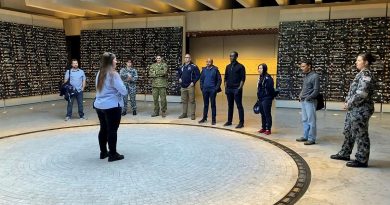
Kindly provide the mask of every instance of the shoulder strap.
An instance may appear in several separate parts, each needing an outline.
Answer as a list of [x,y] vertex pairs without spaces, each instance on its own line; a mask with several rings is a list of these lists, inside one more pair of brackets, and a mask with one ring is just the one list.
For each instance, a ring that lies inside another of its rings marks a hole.
[[69,76],[67,82],[68,83],[70,83],[71,71],[71,69],[69,69]]

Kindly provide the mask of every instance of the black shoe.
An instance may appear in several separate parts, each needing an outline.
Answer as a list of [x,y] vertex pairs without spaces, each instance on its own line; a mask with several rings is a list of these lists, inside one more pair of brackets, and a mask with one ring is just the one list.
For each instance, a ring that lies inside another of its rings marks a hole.
[[330,156],[331,159],[340,160],[350,161],[350,157],[348,156],[342,156],[338,154],[335,154]]
[[150,116],[152,117],[156,117],[160,115],[158,113],[154,113]]
[[181,114],[178,118],[179,119],[187,118],[188,117],[187,114],[183,114],[185,113]]
[[135,111],[133,111],[133,115],[137,115],[137,112]]
[[106,159],[104,158],[108,157],[108,153],[106,152],[100,152],[100,159]]
[[240,123],[234,128],[240,129],[238,128],[243,128],[244,127],[244,123]]
[[222,126],[229,126],[233,124],[231,122],[227,122]]
[[214,119],[211,124],[214,125],[216,125],[216,121]]
[[301,142],[305,142],[309,140],[302,137],[301,138],[297,138],[296,141]]
[[303,144],[306,145],[312,145],[316,144],[315,141],[314,141],[308,140],[310,141],[307,141]]
[[120,155],[119,153],[115,153],[114,155],[109,155],[108,158],[108,162],[111,162],[124,159],[124,155]]
[[207,119],[203,119],[205,118],[201,119],[200,121],[197,122],[200,124],[207,122]]
[[124,116],[128,113],[125,111],[120,114],[123,116]]
[[348,167],[357,167],[355,168],[364,167],[368,167],[368,163],[362,163],[355,160],[353,161],[347,162],[346,165]]

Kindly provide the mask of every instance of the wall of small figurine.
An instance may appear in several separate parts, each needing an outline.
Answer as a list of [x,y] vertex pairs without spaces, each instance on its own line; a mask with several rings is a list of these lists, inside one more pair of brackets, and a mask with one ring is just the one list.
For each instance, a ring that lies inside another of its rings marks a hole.
[[377,61],[372,67],[378,82],[378,92],[374,99],[378,103],[390,103],[390,47],[389,43],[390,37],[390,25],[388,20],[384,17],[377,17],[375,18],[343,19],[321,20],[285,22],[280,22],[279,33],[278,68],[277,71],[277,87],[281,89],[279,99],[286,100],[297,100],[301,87],[303,76],[299,68],[299,63],[302,58],[307,58],[312,60],[315,71],[320,74],[321,88],[321,92],[324,93],[326,100],[330,101],[343,102],[349,89],[350,84],[357,72],[356,67],[354,65],[358,54],[364,52],[370,52],[377,57]]
[[183,31],[183,27],[162,27],[160,28],[147,28],[123,29],[81,30],[81,66],[85,71],[87,78],[87,91],[95,91],[95,78],[99,67],[101,55],[106,51],[112,52],[116,55],[118,62],[118,70],[124,66],[127,58],[132,58],[134,67],[137,69],[139,77],[137,85],[137,94],[151,94],[151,80],[148,76],[149,66],[155,62],[155,55],[161,55],[169,67],[168,74],[168,86],[167,91],[168,95],[180,95],[179,85],[177,81],[177,68],[182,64]]
[[67,56],[64,30],[30,25],[5,22],[0,22],[0,99],[6,99],[33,96],[45,95],[58,93],[58,88],[59,84],[63,79],[67,62]]

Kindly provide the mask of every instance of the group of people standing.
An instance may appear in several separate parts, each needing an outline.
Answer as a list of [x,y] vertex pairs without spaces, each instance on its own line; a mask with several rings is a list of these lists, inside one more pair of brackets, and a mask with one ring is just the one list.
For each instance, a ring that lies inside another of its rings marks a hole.
[[[369,120],[374,112],[374,96],[376,88],[376,81],[375,77],[369,68],[376,60],[372,54],[366,53],[357,55],[355,64],[358,71],[350,86],[348,94],[345,100],[343,108],[347,111],[345,116],[344,129],[343,133],[345,138],[341,150],[336,154],[330,156],[331,159],[348,161],[345,166],[352,167],[367,167],[369,158],[370,148],[370,143],[368,131]],[[295,140],[303,143],[306,145],[312,145],[316,143],[317,128],[316,123],[316,116],[317,98],[320,89],[319,76],[313,69],[311,61],[305,60],[301,62],[300,67],[304,75],[302,90],[299,97],[302,107],[301,111],[303,127],[304,132],[302,137]],[[356,140],[357,144],[357,151],[355,155],[355,160],[351,160],[350,157]]]
[[[200,71],[197,65],[192,62],[190,54],[186,54],[185,56],[183,65],[177,69],[177,77],[180,85],[182,108],[182,114],[177,118],[181,119],[190,117],[192,121],[196,119],[195,113],[196,109],[195,94],[195,85],[199,80],[204,102],[203,115],[199,123],[205,123],[208,119],[208,114],[209,104],[211,104],[212,125],[216,125],[216,99],[217,93],[221,91],[222,78],[218,68],[213,65],[213,59],[209,58],[206,62],[206,66]],[[226,66],[224,83],[228,104],[228,119],[224,126],[232,125],[234,103],[235,101],[239,112],[239,118],[240,120],[236,128],[242,128],[244,125],[244,110],[242,104],[242,90],[245,80],[245,67],[237,61],[238,56],[238,52],[232,52],[230,56],[231,63]],[[162,62],[161,56],[156,56],[156,63],[152,64],[149,69],[149,77],[152,78],[152,92],[154,103],[154,110],[152,117],[160,116],[160,107],[159,98],[161,102],[161,113],[162,117],[166,117],[167,104],[166,97],[166,93],[168,69],[167,63]]]
[[[136,94],[137,70],[133,67],[131,58],[127,60],[126,67],[121,69],[119,74],[116,70],[117,59],[113,53],[105,52],[102,57],[101,67],[96,77],[96,97],[93,105],[96,110],[100,123],[99,140],[101,160],[107,157],[109,161],[123,160],[124,156],[116,152],[117,132],[122,116],[127,114],[128,95],[130,95],[130,102],[133,114],[137,115]],[[341,150],[336,155],[331,155],[332,159],[349,161],[346,166],[353,167],[367,167],[370,149],[370,142],[368,132],[368,122],[374,111],[374,105],[373,96],[375,92],[376,82],[370,68],[375,59],[370,53],[358,55],[356,62],[356,67],[359,71],[352,83],[345,101],[344,107],[347,111],[344,128],[345,139]],[[181,119],[189,117],[195,121],[195,85],[199,80],[204,102],[202,119],[198,123],[207,123],[209,104],[211,104],[211,124],[216,125],[216,94],[221,91],[222,79],[218,68],[213,65],[213,59],[207,59],[205,67],[200,72],[198,67],[191,60],[191,56],[186,53],[183,65],[178,68],[178,81],[181,87],[182,114],[177,118]],[[304,75],[302,89],[299,95],[303,127],[303,136],[295,140],[308,145],[316,144],[316,117],[317,97],[320,92],[319,75],[313,70],[311,61],[305,59],[299,64]],[[238,53],[234,51],[230,53],[230,63],[225,67],[224,84],[228,105],[228,117],[224,126],[232,126],[234,103],[236,103],[239,115],[239,122],[235,128],[244,128],[244,109],[242,103],[243,88],[246,76],[245,67],[237,61]],[[272,117],[271,113],[272,103],[276,95],[273,78],[268,73],[268,68],[265,63],[258,66],[259,77],[257,85],[257,94],[261,117],[261,129],[257,131],[270,136],[272,127]],[[162,56],[156,56],[156,62],[149,67],[149,75],[152,79],[152,92],[154,104],[154,111],[151,117],[161,116],[166,118],[167,112],[166,90],[168,83],[168,65],[162,61]],[[72,60],[72,68],[66,72],[64,82],[69,80],[78,92],[72,97],[77,99],[80,119],[85,119],[82,106],[83,98],[83,91],[85,87],[85,74],[78,66],[77,60]],[[71,119],[73,100],[68,102],[66,120]],[[350,156],[356,140],[358,148],[354,160],[350,162]]]

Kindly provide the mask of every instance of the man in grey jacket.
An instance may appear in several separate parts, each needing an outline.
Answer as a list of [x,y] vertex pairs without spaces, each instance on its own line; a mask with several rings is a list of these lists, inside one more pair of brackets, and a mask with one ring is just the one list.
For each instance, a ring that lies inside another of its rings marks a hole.
[[307,60],[303,60],[300,65],[300,67],[304,75],[304,78],[301,92],[299,96],[300,101],[302,106],[301,113],[302,111],[302,120],[304,132],[302,137],[295,140],[301,142],[302,142],[306,145],[311,145],[315,144],[316,138],[316,116],[317,96],[319,92],[319,75],[312,70],[312,65],[311,61]]

